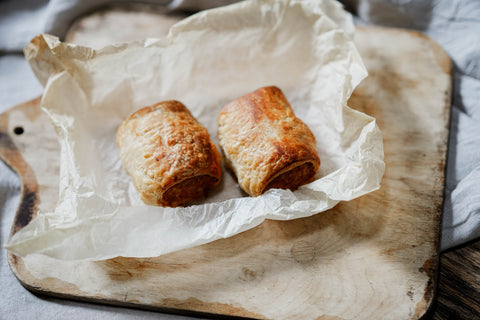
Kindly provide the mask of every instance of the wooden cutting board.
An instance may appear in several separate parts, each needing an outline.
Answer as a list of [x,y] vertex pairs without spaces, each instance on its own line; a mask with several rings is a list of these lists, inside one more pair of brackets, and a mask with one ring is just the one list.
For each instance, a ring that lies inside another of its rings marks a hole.
[[[9,254],[8,258],[12,271],[26,288],[37,293],[79,300],[209,317],[213,314],[268,319],[417,319],[426,313],[434,298],[436,282],[440,226],[443,200],[451,88],[450,59],[438,45],[422,34],[391,29],[359,28],[355,39],[369,71],[369,77],[359,86],[350,100],[350,106],[376,117],[383,134],[386,168],[381,189],[353,201],[341,203],[331,210],[311,217],[289,221],[266,221],[258,227],[230,238],[155,258],[119,258],[95,262],[58,261],[41,255],[35,255],[22,258]],[[28,224],[38,209],[47,210],[54,208],[58,193],[59,147],[54,132],[40,108],[40,98],[9,109],[0,116],[0,155],[22,178],[21,200],[12,229],[12,234]]]

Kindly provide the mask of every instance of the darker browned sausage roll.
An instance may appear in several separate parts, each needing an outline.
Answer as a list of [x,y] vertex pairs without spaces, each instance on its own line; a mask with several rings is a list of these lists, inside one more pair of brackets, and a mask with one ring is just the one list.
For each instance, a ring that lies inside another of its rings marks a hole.
[[148,205],[175,206],[185,204],[192,200],[203,196],[210,189],[219,183],[221,176],[221,157],[216,147],[211,141],[207,129],[200,124],[183,104],[177,101],[165,101],[139,110],[133,114],[121,124],[117,132],[117,143],[124,168],[131,177],[136,188],[142,200]]
[[237,99],[226,105],[221,111],[218,118],[218,135],[220,144],[225,156],[227,165],[231,167],[236,175],[241,188],[251,196],[256,196],[260,195],[270,188],[281,188],[294,190],[304,184],[312,181],[320,165],[320,160],[316,150],[316,144],[314,136],[306,124],[296,117],[289,103],[279,88],[275,87],[264,87]]

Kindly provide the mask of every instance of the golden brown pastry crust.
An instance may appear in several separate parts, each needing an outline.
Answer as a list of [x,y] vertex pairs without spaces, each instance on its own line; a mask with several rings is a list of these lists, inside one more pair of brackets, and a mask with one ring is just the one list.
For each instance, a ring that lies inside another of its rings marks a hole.
[[183,104],[177,101],[164,101],[148,107],[143,108],[135,112],[120,125],[117,132],[117,141],[123,166],[126,171],[131,177],[136,188],[142,200],[148,205],[177,206],[203,196],[205,192],[218,184],[221,178],[221,157],[216,147],[211,141],[207,129],[200,124]]
[[252,196],[257,196],[272,188],[288,188],[294,190],[301,185],[312,181],[320,165],[320,160],[316,150],[316,144],[314,136],[306,124],[296,117],[289,103],[279,88],[275,87],[264,87],[237,99],[224,106],[218,117],[218,138],[226,159],[226,163],[234,172],[242,189]]

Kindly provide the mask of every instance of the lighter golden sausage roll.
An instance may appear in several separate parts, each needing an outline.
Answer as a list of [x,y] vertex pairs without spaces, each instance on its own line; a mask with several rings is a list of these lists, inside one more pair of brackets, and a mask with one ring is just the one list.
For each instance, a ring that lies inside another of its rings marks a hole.
[[218,138],[225,157],[227,166],[231,167],[237,177],[240,187],[251,196],[257,196],[272,188],[295,189],[304,184],[312,181],[320,165],[320,160],[316,150],[316,144],[315,137],[305,123],[296,117],[289,103],[279,88],[275,87],[264,87],[237,99],[224,106],[218,117]]
[[204,196],[207,191],[219,183],[221,176],[221,157],[216,147],[211,141],[207,129],[200,124],[183,104],[177,101],[165,101],[139,110],[134,113],[119,126],[117,133],[117,141],[123,166],[132,179],[135,186],[142,200],[148,205],[177,206],[185,204],[192,200]]

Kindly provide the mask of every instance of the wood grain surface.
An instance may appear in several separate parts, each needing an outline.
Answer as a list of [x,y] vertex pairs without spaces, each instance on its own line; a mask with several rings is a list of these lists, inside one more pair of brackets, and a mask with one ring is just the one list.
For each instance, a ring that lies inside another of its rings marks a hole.
[[[356,90],[350,101],[351,106],[376,117],[384,138],[386,172],[380,190],[350,202],[343,202],[327,212],[307,218],[288,221],[266,221],[258,227],[230,238],[155,258],[136,259],[123,257],[96,262],[58,261],[39,254],[21,258],[9,254],[10,266],[21,283],[32,291],[55,296],[88,301],[190,314],[224,315],[268,319],[417,319],[425,315],[434,298],[438,267],[438,248],[443,197],[450,100],[450,60],[439,46],[421,34],[390,29],[362,28],[356,34],[356,41],[370,75]],[[38,99],[14,108],[0,116],[0,155],[22,178],[22,198],[12,229],[12,234],[28,223],[38,209],[47,210],[54,208],[58,189],[58,143],[46,116],[40,111]]]
[[456,319],[465,319],[471,320],[480,319],[480,241],[475,241],[466,244],[459,248],[445,252],[440,255],[440,260],[439,277],[437,291],[437,297],[431,311],[425,315],[425,319],[443,320]]

